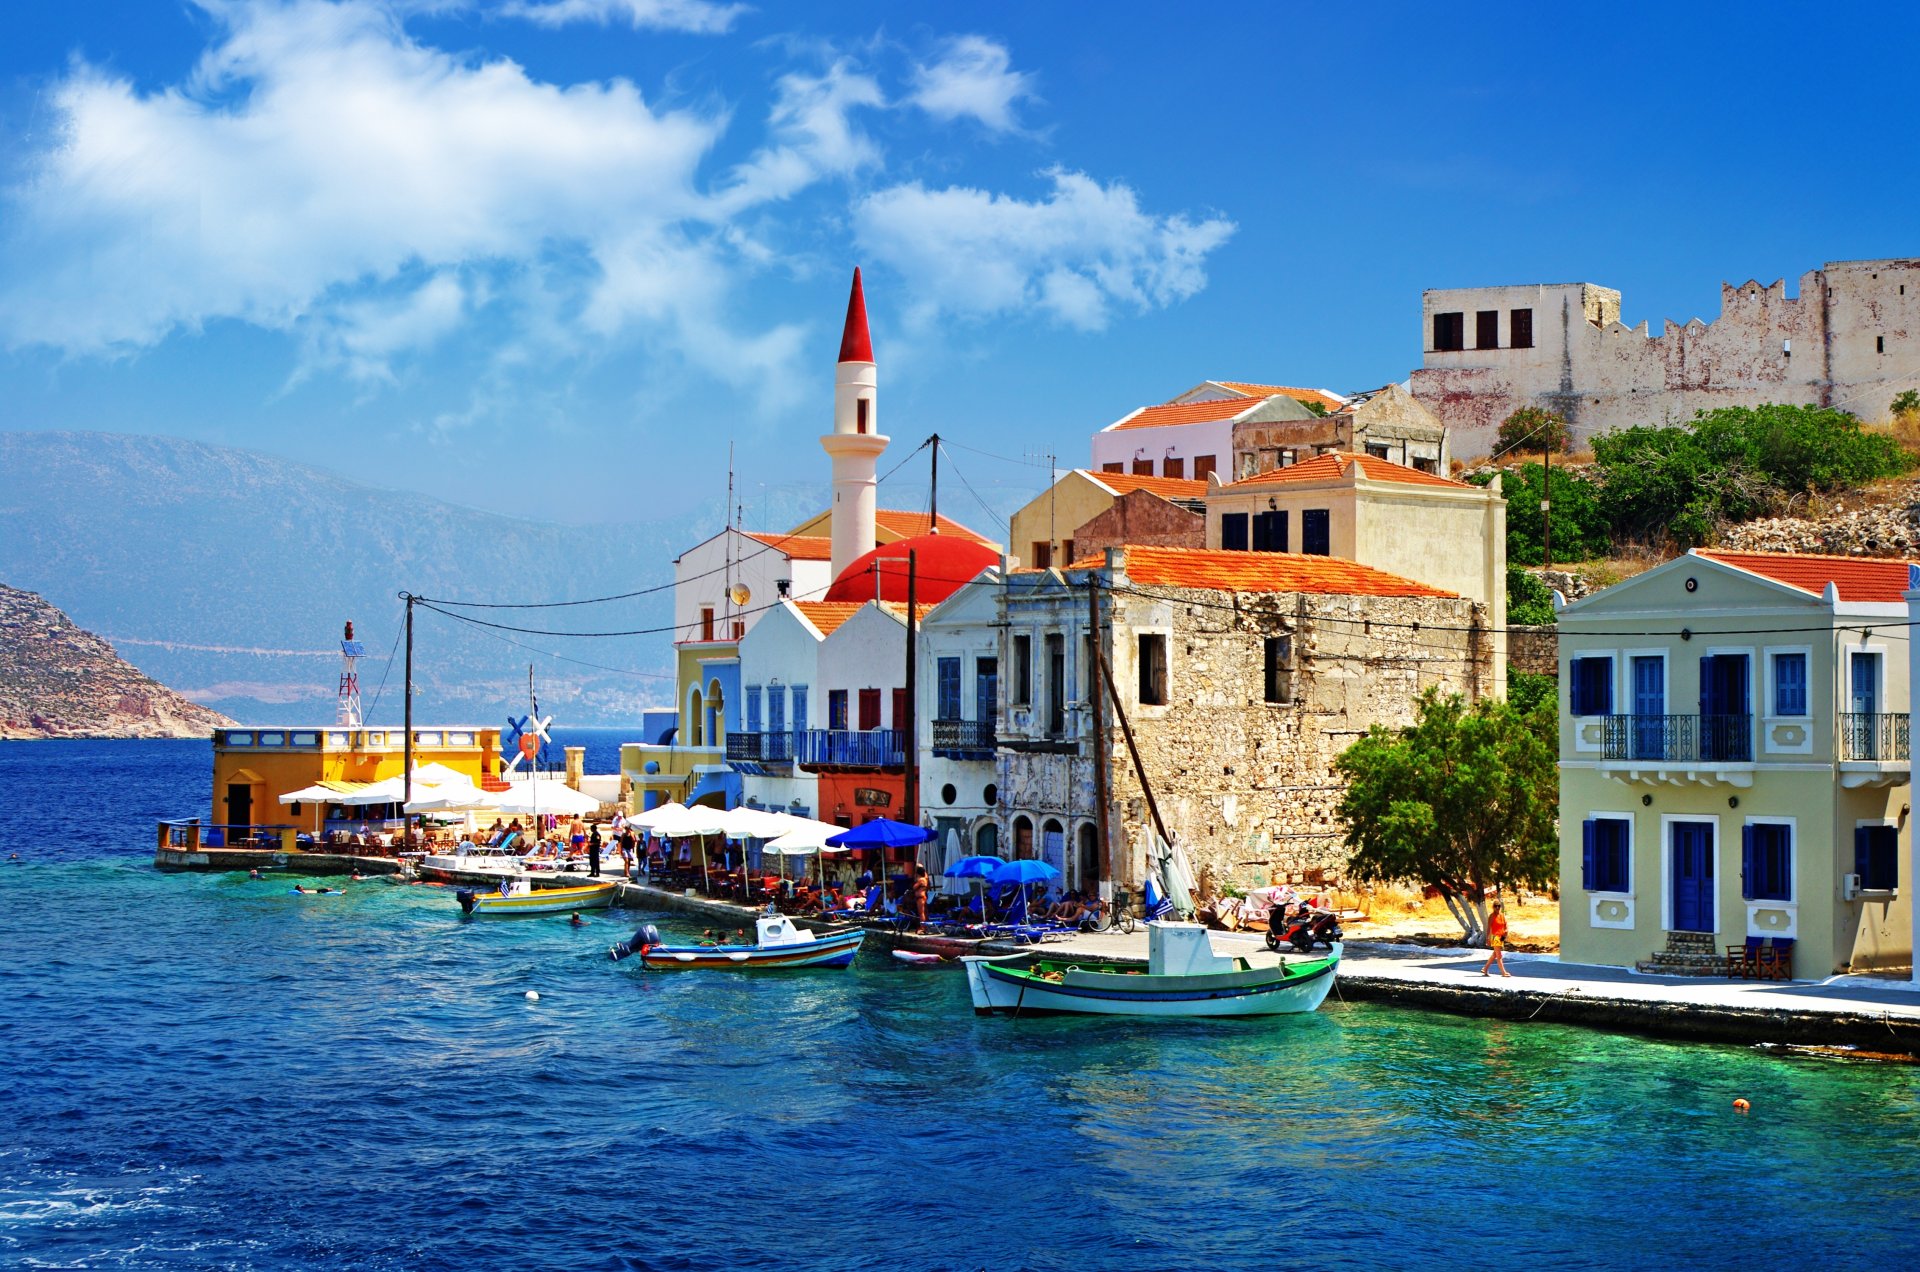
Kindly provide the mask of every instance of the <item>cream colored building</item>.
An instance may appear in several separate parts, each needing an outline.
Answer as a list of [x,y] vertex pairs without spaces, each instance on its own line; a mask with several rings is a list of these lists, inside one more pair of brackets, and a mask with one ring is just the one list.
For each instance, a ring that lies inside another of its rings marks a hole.
[[1211,489],[1207,498],[1206,547],[1217,550],[1296,553],[1343,558],[1485,603],[1496,624],[1493,694],[1504,694],[1506,677],[1506,509],[1498,481],[1486,487],[1474,486],[1365,455],[1328,454]]
[[1082,555],[1076,549],[1077,529],[1111,509],[1120,498],[1141,489],[1194,511],[1200,508],[1207,490],[1207,482],[1142,474],[1074,469],[1062,475],[1054,484],[1014,514],[1010,520],[1008,553],[1024,568],[1062,568]]
[[1789,940],[1794,977],[1816,979],[1841,971],[1909,966],[1912,955],[1911,909],[1900,894],[1911,886],[1910,825],[1908,563],[1897,561],[1700,550],[1570,605],[1560,612],[1561,945],[1567,961],[1713,974],[1724,968],[1726,946]]

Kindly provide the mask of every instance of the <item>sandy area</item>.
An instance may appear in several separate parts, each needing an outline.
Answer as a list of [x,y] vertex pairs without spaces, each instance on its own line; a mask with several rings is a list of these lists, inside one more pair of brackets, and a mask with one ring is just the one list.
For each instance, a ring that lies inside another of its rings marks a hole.
[[[1462,936],[1460,926],[1440,899],[1420,903],[1417,898],[1382,893],[1342,899],[1343,905],[1367,911],[1367,920],[1347,920],[1343,929],[1349,938],[1359,940],[1387,940],[1457,944]],[[1559,948],[1559,902],[1547,897],[1535,897],[1523,902],[1510,902],[1507,910],[1510,926],[1510,947],[1535,952],[1556,952]]]

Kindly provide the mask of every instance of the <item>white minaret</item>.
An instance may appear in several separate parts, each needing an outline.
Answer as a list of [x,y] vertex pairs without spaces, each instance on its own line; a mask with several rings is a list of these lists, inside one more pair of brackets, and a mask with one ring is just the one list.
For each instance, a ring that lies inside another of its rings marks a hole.
[[832,462],[833,500],[831,512],[831,569],[835,579],[858,557],[876,547],[877,461],[891,439],[877,433],[877,380],[868,327],[860,270],[855,269],[836,374],[834,431],[820,439]]

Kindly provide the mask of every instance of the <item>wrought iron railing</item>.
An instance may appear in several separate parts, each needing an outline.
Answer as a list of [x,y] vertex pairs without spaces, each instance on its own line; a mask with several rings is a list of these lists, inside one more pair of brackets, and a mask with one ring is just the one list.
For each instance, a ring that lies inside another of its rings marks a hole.
[[997,745],[995,722],[958,719],[936,719],[933,723],[933,749],[937,752],[953,752],[991,754]]
[[796,759],[802,766],[865,768],[904,767],[903,735],[900,731],[889,729],[859,731],[826,729],[812,729],[796,733]]
[[1752,761],[1751,715],[1612,715],[1604,718],[1603,755],[1605,759],[1659,762],[1744,763]]
[[767,764],[787,764],[793,762],[793,734],[783,732],[730,733],[726,740],[726,758],[731,761],[753,762]]
[[1840,760],[1845,761],[1910,761],[1910,716],[1905,713],[1840,713],[1838,717]]

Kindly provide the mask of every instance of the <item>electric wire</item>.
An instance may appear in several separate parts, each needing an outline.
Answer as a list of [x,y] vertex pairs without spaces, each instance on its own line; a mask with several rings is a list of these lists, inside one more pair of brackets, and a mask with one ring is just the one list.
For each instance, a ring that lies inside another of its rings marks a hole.
[[380,682],[371,704],[363,711],[363,718],[371,720],[374,710],[378,705],[391,669],[395,652],[404,629],[404,619],[396,625],[394,641],[387,656]]

